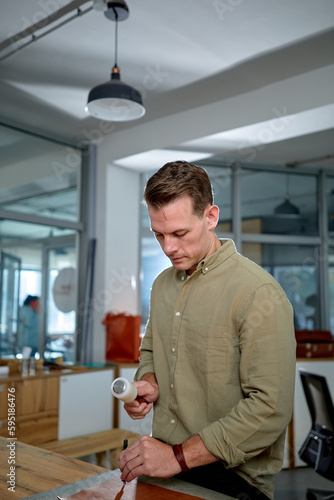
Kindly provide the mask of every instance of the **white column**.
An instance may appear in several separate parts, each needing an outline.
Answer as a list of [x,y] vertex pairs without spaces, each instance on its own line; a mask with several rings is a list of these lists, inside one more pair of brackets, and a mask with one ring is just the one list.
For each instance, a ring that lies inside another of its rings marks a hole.
[[103,160],[103,155],[98,155],[97,166],[97,196],[96,219],[96,233],[97,239],[93,304],[94,316],[93,357],[95,362],[105,361],[105,327],[101,324],[107,312],[124,312],[135,315],[140,313],[139,292],[139,255],[140,241],[139,237],[140,225],[140,203],[141,199],[140,186],[140,174],[108,163]]

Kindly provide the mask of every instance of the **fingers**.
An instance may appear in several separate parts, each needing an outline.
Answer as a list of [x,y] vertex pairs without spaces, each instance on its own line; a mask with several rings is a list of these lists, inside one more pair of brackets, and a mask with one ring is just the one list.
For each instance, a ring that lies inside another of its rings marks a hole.
[[128,482],[142,475],[150,475],[150,461],[147,455],[147,446],[152,438],[148,436],[144,435],[124,451],[121,453],[119,461],[119,467],[122,473],[121,475],[121,479]]
[[157,387],[152,385],[150,382],[144,381],[139,381],[134,383],[137,389],[137,393],[139,398],[144,398],[145,401],[150,402],[154,402],[158,399],[159,393]]
[[121,479],[128,482],[142,475],[154,477],[171,477],[181,471],[180,466],[175,457],[171,446],[164,443],[147,435],[142,437],[121,453],[120,458],[119,465],[121,472]]
[[151,410],[153,406],[153,403],[149,403],[145,402],[140,403],[138,400],[132,401],[134,402],[124,404],[124,408],[130,417],[135,420],[144,418]]
[[131,460],[131,463],[129,463],[123,468],[121,476],[122,481],[130,482],[131,481],[136,478],[140,476],[145,475],[145,473],[143,469],[143,465],[142,460],[140,456],[138,456]]
[[140,468],[142,464],[142,460],[140,457],[140,442],[141,438],[136,441],[120,454],[119,463],[119,467],[122,473],[121,475],[121,479],[128,482],[137,477],[142,475]]

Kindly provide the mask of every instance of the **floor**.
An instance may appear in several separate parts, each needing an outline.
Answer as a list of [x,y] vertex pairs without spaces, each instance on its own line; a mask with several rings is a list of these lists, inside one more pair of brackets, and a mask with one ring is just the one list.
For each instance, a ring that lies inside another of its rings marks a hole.
[[334,482],[326,479],[314,472],[311,468],[305,467],[299,467],[292,470],[284,469],[276,476],[275,485],[275,500],[306,500],[306,489],[309,487],[328,490],[330,492],[334,492]]

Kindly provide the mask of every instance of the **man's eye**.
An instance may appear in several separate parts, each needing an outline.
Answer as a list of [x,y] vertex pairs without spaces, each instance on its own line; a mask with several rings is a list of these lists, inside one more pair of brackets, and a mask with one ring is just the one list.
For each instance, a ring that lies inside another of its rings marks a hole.
[[187,232],[182,232],[184,233],[176,233],[175,236],[180,237],[184,236],[186,233]]

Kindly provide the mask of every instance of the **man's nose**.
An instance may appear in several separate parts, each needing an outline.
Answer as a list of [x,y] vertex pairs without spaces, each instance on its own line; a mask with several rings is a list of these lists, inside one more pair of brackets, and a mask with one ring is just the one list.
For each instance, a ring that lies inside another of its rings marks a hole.
[[163,250],[166,255],[170,255],[174,253],[176,249],[176,238],[175,238],[172,236],[165,236],[164,241],[164,246]]

